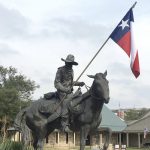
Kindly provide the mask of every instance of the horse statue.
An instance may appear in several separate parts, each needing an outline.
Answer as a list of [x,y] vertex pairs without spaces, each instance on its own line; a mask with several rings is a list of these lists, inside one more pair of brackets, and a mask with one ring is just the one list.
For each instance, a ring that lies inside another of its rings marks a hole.
[[[83,99],[80,103],[75,106],[74,104],[74,100],[70,101],[70,105],[68,106],[70,109],[70,129],[75,132],[78,131],[80,132],[80,150],[84,150],[88,134],[92,133],[93,132],[97,129],[101,122],[102,118],[101,112],[104,104],[109,102],[109,88],[108,81],[106,78],[107,74],[106,70],[105,73],[98,73],[95,75],[89,75],[87,76],[94,79],[94,80],[91,87],[87,92],[83,94]],[[61,129],[61,116],[57,116],[59,117],[53,121],[46,124],[46,120],[49,116],[53,114],[54,110],[58,105],[58,101],[56,99],[54,100],[44,100],[44,98],[42,98],[32,103],[32,105],[28,107],[25,111],[21,112],[18,119],[21,120],[22,115],[24,119],[25,117],[26,124],[31,131],[33,139],[33,144],[34,150],[38,149],[43,150],[43,141],[45,137],[46,137],[56,129]],[[106,133],[106,140],[103,147],[103,150],[107,150],[107,149],[109,145],[111,134],[111,130],[109,129],[105,129]],[[60,114],[61,108],[62,107],[58,107],[56,111]],[[44,113],[40,110],[44,110],[46,109],[50,110],[48,112]]]

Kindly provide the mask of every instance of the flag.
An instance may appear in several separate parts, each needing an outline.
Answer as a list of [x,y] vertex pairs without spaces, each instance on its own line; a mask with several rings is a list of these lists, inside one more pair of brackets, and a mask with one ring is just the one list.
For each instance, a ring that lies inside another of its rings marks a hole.
[[144,128],[144,139],[146,139],[146,135],[147,135],[149,131],[148,128]]
[[130,62],[131,69],[133,73],[136,78],[140,75],[140,69],[139,62],[138,51],[136,47],[135,46],[134,39],[133,26],[134,18],[132,10],[132,8],[131,8],[120,22],[118,25],[111,34],[110,37],[113,41],[117,43],[126,53],[130,58],[131,60],[131,64]]

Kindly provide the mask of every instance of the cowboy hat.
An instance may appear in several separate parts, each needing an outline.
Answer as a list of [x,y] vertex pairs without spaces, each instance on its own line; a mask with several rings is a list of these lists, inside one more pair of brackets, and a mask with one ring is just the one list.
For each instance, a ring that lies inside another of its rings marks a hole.
[[69,54],[66,58],[66,59],[61,58],[61,60],[65,62],[72,63],[72,65],[78,65],[78,63],[73,60],[75,59],[74,56],[71,54]]

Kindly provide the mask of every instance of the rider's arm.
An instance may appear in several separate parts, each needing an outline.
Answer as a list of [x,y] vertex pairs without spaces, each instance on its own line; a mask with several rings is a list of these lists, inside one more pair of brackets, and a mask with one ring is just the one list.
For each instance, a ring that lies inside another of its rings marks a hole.
[[83,82],[78,82],[74,81],[73,84],[75,86],[84,86],[86,84]]

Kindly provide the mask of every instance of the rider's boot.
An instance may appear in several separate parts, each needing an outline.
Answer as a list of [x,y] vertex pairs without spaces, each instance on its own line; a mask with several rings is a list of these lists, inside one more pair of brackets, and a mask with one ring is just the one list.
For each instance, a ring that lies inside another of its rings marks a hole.
[[69,128],[69,117],[68,119],[65,115],[65,117],[62,117],[61,121],[62,129],[63,131],[69,133],[67,132],[71,132],[71,130]]

